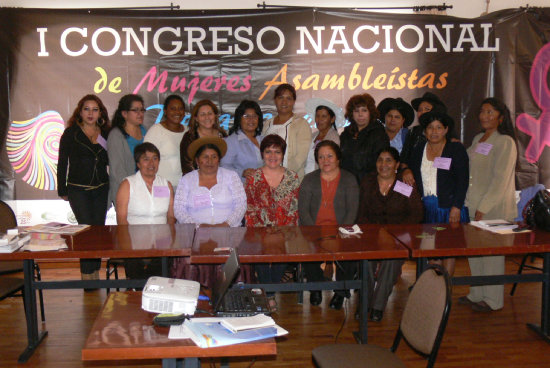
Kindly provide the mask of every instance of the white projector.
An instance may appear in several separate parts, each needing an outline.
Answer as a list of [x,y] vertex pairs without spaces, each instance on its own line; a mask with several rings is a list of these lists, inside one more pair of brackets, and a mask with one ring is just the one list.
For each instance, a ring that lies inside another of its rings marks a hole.
[[142,309],[155,313],[168,313],[194,315],[197,304],[201,285],[196,281],[168,278],[153,276],[148,279],[142,293]]

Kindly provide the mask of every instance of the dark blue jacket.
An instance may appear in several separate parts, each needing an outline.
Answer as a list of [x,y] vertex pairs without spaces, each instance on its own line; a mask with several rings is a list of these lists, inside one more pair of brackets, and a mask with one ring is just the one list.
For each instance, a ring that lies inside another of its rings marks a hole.
[[[441,156],[451,158],[451,165],[449,170],[437,169],[437,193],[439,208],[445,208],[456,207],[460,209],[464,206],[465,199],[469,184],[469,159],[465,148],[462,143],[447,141]],[[424,150],[426,142],[416,145],[412,152],[407,166],[412,170],[417,186],[419,193],[424,197],[422,178],[420,169]]]

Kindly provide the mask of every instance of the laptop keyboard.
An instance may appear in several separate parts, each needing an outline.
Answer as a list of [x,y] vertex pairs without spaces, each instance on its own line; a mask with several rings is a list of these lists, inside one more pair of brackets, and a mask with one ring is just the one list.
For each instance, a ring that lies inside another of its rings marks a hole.
[[224,309],[231,311],[241,311],[246,309],[248,303],[245,303],[245,299],[248,300],[248,298],[245,293],[237,292],[233,291],[230,293],[226,294],[226,296],[224,302],[226,308]]

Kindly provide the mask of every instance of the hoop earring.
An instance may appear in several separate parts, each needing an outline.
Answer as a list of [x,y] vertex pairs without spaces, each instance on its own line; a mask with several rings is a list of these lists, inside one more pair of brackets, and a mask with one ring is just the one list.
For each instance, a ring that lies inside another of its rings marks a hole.
[[104,120],[101,118],[100,117],[97,121],[97,125],[101,127],[102,126],[104,125]]

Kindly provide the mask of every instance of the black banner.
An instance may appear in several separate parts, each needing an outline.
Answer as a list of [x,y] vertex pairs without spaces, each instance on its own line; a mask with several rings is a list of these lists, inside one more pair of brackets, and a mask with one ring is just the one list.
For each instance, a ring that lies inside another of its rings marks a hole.
[[550,188],[550,158],[546,145],[550,144],[550,99],[548,70],[550,66],[550,9],[506,10],[473,19],[464,19],[445,16],[380,14],[338,9],[328,10],[305,9],[289,10],[161,11],[157,12],[86,10],[0,9],[0,61],[5,71],[0,77],[0,140],[3,146],[0,162],[0,182],[2,199],[56,199],[56,169],[58,144],[65,123],[83,94],[96,93],[113,114],[120,96],[129,93],[140,93],[146,101],[146,123],[150,125],[160,121],[162,113],[161,103],[168,94],[176,93],[185,97],[187,113],[194,103],[203,98],[211,99],[221,108],[221,125],[229,127],[235,108],[243,98],[257,100],[266,114],[274,113],[273,92],[278,84],[288,82],[296,87],[298,95],[295,111],[303,114],[306,101],[313,97],[326,98],[343,107],[351,95],[368,92],[378,101],[386,97],[401,97],[409,101],[427,91],[437,94],[447,105],[466,147],[480,130],[477,117],[480,102],[486,97],[495,96],[506,101],[516,121],[520,159],[517,176],[518,189],[539,182]]

